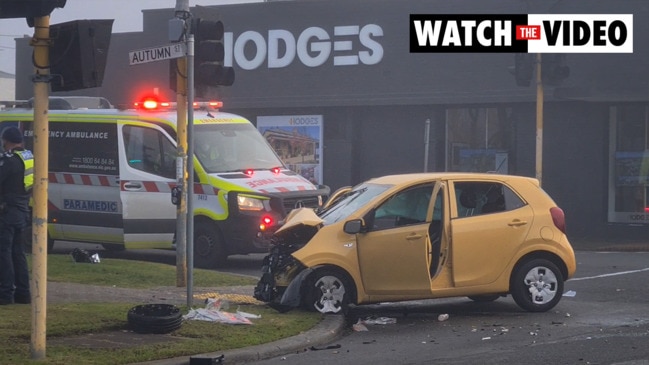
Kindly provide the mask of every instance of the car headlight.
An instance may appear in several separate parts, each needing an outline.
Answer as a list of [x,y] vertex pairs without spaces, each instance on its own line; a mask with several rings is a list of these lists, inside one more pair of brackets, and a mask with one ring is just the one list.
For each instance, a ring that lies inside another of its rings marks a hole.
[[238,206],[239,210],[244,211],[260,211],[264,210],[264,205],[262,200],[255,198],[239,195],[237,198],[238,202]]

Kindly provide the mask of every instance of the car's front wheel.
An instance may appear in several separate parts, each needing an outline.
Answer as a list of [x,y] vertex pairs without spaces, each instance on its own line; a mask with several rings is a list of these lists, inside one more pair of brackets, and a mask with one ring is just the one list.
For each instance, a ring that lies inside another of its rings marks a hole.
[[519,266],[514,272],[511,279],[510,290],[513,298],[520,307],[531,312],[544,312],[549,310],[555,306],[561,298],[564,285],[564,281],[562,273],[556,265],[547,259],[536,258],[528,261]]
[[303,302],[304,306],[307,310],[314,310],[323,313],[346,313],[350,302],[351,290],[351,286],[346,276],[337,270],[329,269],[318,269],[308,277],[304,289],[304,298]]

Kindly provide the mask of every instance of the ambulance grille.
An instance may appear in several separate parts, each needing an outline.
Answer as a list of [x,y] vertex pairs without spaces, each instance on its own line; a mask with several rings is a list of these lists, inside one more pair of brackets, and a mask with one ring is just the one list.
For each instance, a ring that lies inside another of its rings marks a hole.
[[319,201],[318,196],[314,196],[310,197],[288,198],[283,199],[283,204],[286,215],[292,210],[298,208],[304,207],[313,208],[319,208]]

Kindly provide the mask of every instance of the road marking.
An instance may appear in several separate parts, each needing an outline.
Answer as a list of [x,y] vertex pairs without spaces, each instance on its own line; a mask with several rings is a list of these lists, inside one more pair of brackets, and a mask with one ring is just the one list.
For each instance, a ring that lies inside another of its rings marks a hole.
[[601,278],[613,276],[623,275],[636,273],[641,272],[649,271],[649,268],[645,268],[643,269],[626,271],[622,272],[613,273],[598,275],[597,276],[585,277],[569,279],[569,281],[574,281],[585,280]]

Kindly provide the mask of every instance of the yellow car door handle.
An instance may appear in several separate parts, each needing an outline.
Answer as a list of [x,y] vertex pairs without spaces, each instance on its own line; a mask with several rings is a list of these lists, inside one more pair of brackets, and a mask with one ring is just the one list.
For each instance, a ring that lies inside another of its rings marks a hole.
[[527,221],[526,221],[515,220],[507,224],[510,226],[519,226],[526,225],[527,223]]
[[422,235],[418,234],[412,234],[408,236],[405,238],[408,240],[417,240],[423,237]]

